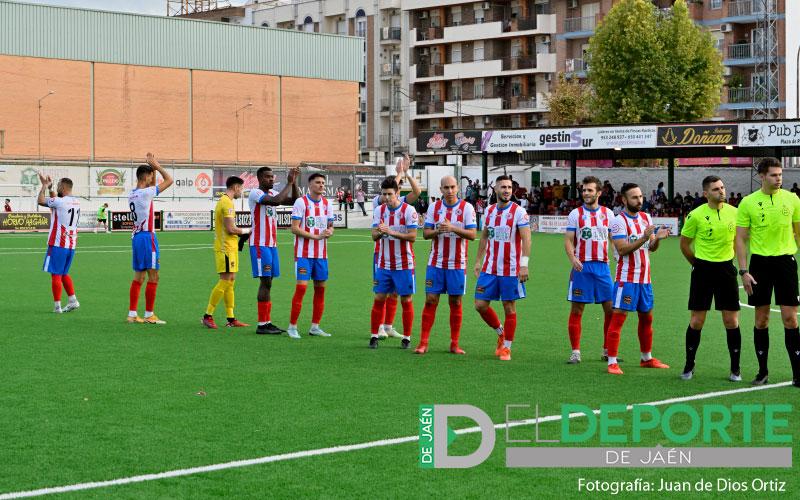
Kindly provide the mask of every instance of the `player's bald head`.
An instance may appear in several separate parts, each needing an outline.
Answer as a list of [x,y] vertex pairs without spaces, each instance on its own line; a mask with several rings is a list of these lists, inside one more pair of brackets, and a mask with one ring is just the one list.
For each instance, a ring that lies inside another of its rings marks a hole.
[[440,187],[443,187],[451,185],[457,185],[457,181],[455,177],[450,175],[446,175],[441,178],[440,183]]

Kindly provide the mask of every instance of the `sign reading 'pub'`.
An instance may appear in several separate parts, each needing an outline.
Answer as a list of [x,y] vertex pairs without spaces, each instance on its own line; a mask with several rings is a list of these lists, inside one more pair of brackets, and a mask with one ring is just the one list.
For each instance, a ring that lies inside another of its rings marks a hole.
[[714,147],[735,146],[738,142],[738,125],[734,124],[721,124],[719,125],[675,126],[659,126],[657,133],[657,146],[662,147]]

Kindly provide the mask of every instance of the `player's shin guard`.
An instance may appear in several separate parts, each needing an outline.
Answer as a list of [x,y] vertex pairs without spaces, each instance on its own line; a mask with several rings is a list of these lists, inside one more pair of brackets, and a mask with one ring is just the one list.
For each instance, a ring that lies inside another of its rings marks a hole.
[[51,277],[51,286],[52,290],[53,298],[55,302],[60,302],[62,293],[62,276],[53,274]]
[[785,344],[789,357],[793,374],[793,378],[796,380],[800,380],[800,329],[796,328],[785,328]]
[[510,348],[515,336],[515,332],[517,323],[517,317],[516,313],[509,313],[511,314],[506,314],[504,324],[504,347]]
[[134,314],[138,308],[138,302],[140,294],[142,283],[138,281],[133,280],[130,287],[129,296],[129,311]]
[[384,319],[385,313],[386,303],[386,299],[379,299],[375,298],[373,304],[371,314],[371,333],[373,337],[378,337],[378,331]]
[[694,330],[691,326],[687,326],[685,337],[686,368],[692,369],[695,365],[695,357],[701,341],[701,330]]
[[622,329],[627,315],[620,313],[612,313],[612,314],[609,326],[607,339],[608,353],[609,358],[617,358]]
[[612,314],[611,312],[604,314],[603,338],[603,349],[607,351],[607,345],[608,341],[607,339],[608,335],[608,331],[610,326]]
[[313,303],[312,316],[312,324],[317,325],[320,323],[324,311],[325,301],[325,286],[315,286],[314,289]]
[[427,345],[429,340],[430,332],[434,324],[437,306],[437,303],[426,303],[423,310],[422,315],[420,339],[420,345]]
[[463,317],[462,304],[458,303],[457,305],[450,305],[450,323],[451,345],[458,344]]
[[152,313],[154,310],[154,306],[156,298],[156,294],[158,283],[148,281],[146,286],[145,293],[146,302],[145,313]]
[[653,333],[652,322],[653,320],[651,315],[647,315],[640,318],[638,324],[638,335],[641,353],[649,355],[652,350]]
[[497,330],[502,325],[497,314],[490,306],[485,311],[479,312],[482,318],[492,329]]
[[387,325],[392,325],[396,314],[398,303],[398,299],[390,294],[385,301],[385,311],[384,316],[382,319],[382,324]]
[[258,325],[264,325],[270,322],[271,308],[271,301],[258,301]]
[[305,294],[307,290],[307,285],[303,284],[296,284],[295,292],[292,299],[292,303],[290,315],[290,325],[296,325],[302,309],[302,305]]
[[235,318],[234,310],[235,304],[234,282],[235,281],[231,280],[226,282],[228,283],[226,288],[224,296],[224,300],[226,308],[226,316],[229,320]]
[[220,301],[224,297],[227,286],[227,281],[220,279],[213,289],[210,295],[209,300],[206,311],[206,315],[213,315],[216,307]]
[[764,375],[768,374],[768,363],[769,341],[769,337],[768,328],[760,329],[754,327],[754,344],[759,367],[759,374]]
[[410,338],[412,331],[414,316],[414,309],[412,299],[407,301],[402,301],[402,313],[403,335],[406,338]]
[[736,328],[726,329],[726,334],[727,346],[729,351],[731,371],[733,373],[740,373],[741,336],[740,328],[737,326]]
[[69,275],[63,275],[62,280],[64,288],[68,295],[68,297],[74,297],[75,293],[73,281]]
[[571,347],[574,352],[580,350],[581,328],[581,324],[582,314],[570,313],[568,321],[568,331]]

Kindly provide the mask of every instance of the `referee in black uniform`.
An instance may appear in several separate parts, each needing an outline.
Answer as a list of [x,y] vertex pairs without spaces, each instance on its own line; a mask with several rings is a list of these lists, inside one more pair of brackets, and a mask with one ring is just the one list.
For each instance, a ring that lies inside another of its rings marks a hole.
[[[797,251],[800,238],[800,198],[792,192],[782,189],[782,166],[777,158],[764,158],[758,164],[757,169],[761,182],[761,189],[743,198],[738,208],[736,226],[736,252],[742,284],[748,296],[748,304],[755,308],[754,343],[759,366],[759,371],[752,383],[757,386],[768,383],[768,362],[769,340],[768,329],[771,299],[774,290],[775,303],[779,306],[785,333],[785,343],[793,371],[793,385],[800,388],[800,333],[797,316],[799,300],[797,263],[794,256]],[[748,238],[751,257],[749,270],[747,264]]]

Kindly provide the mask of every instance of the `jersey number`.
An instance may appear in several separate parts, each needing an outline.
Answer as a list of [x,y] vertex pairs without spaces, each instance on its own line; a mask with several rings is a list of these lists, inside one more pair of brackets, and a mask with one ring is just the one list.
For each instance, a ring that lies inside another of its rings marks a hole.
[[131,216],[134,223],[135,222],[137,221],[137,216],[135,210],[135,205],[132,201],[129,206],[131,212]]
[[73,223],[76,215],[79,219],[80,209],[71,208],[67,211],[70,215],[70,219],[69,226],[73,226]]

